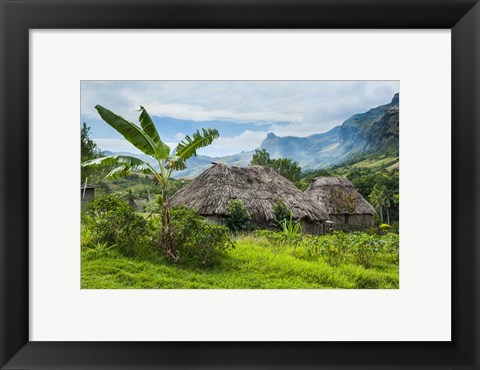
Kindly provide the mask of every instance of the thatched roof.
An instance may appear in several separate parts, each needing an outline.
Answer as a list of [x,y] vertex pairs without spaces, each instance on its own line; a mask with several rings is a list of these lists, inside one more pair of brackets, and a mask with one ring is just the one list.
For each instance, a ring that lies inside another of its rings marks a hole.
[[231,199],[239,199],[251,214],[253,219],[269,221],[274,219],[274,205],[279,198],[292,210],[293,217],[297,219],[308,219],[314,221],[326,220],[328,216],[321,208],[317,206],[288,180],[279,174],[274,169],[255,166],[245,168],[230,166],[220,163],[216,163],[206,170],[186,186],[175,193],[170,201],[170,206],[182,205],[195,210],[199,213],[206,216],[224,216],[229,214],[228,204]]
[[375,215],[376,212],[372,205],[369,204],[355,188],[353,184],[345,177],[316,177],[304,193],[310,197],[323,209],[327,211],[330,214],[366,214]]

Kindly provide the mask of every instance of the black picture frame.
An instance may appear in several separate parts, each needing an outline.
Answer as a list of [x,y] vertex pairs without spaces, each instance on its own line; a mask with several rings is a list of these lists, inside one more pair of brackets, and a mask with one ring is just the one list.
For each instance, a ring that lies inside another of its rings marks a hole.
[[[0,246],[1,256],[0,321],[0,365],[2,369],[216,369],[341,369],[480,369],[479,315],[480,311],[479,215],[480,21],[480,5],[474,0],[259,0],[158,0],[79,1],[75,0],[0,0],[1,33],[0,48],[0,151]],[[452,260],[452,340],[448,342],[151,342],[29,342],[29,33],[29,29],[49,29],[192,28],[253,28],[408,29],[451,29],[452,45]]]

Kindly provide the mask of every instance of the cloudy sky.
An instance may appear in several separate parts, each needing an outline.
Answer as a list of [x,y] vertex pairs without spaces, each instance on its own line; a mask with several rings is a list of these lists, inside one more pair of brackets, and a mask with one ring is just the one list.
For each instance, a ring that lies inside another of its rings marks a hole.
[[173,148],[187,134],[191,134],[198,128],[217,128],[221,136],[209,147],[201,150],[199,154],[214,156],[230,155],[257,148],[269,131],[279,136],[306,136],[324,132],[340,124],[352,115],[389,102],[395,93],[399,91],[399,81],[81,81],[81,115],[80,123],[85,122],[91,127],[90,135],[102,150],[139,152],[112,128],[102,121],[94,107],[99,104],[138,124],[138,106],[143,105],[152,117],[163,140]]

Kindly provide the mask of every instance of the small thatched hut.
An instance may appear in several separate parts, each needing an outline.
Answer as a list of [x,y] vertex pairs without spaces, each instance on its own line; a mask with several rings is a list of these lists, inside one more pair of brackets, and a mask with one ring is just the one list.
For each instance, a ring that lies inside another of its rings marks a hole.
[[215,162],[212,167],[206,170],[195,179],[191,183],[174,194],[170,201],[171,206],[183,205],[196,211],[200,214],[217,223],[229,215],[229,201],[233,199],[239,199],[250,213],[254,222],[260,226],[266,226],[274,221],[274,205],[279,198],[291,209],[293,218],[300,220],[304,232],[316,234],[323,234],[323,225],[328,216],[321,208],[317,206],[288,180],[279,174],[274,169],[255,166],[245,168],[230,166]]
[[343,224],[361,226],[370,226],[374,225],[374,217],[376,213],[375,209],[357,191],[352,183],[345,177],[317,177],[311,183],[305,192],[315,203],[329,214],[329,220],[337,224]]
[[90,201],[93,200],[95,193],[95,187],[93,186],[81,186],[81,202],[82,204]]

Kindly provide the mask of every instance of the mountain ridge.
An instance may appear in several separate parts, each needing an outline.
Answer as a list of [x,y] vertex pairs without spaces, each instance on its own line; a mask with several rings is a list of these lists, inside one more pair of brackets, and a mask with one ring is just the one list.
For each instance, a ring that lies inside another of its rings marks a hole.
[[[398,156],[399,134],[399,93],[396,93],[389,103],[371,109],[365,112],[355,114],[347,119],[341,124],[325,132],[311,135],[306,137],[290,136],[281,137],[269,132],[258,149],[266,149],[272,158],[289,158],[299,163],[303,171],[313,171],[340,164],[353,158],[360,160],[367,155],[371,156],[376,154],[391,153]],[[255,152],[251,151],[243,151],[233,155],[218,157],[212,157],[203,155],[193,156],[187,160],[187,169],[180,171],[175,171],[173,177],[179,178],[186,177],[196,177],[214,162],[218,162],[241,167],[248,166]],[[108,152],[114,154],[136,155],[144,160],[150,158],[145,155],[140,155],[124,152],[118,153]]]

